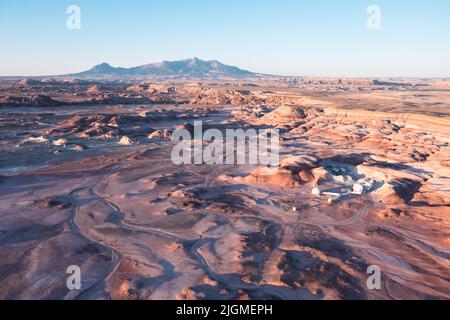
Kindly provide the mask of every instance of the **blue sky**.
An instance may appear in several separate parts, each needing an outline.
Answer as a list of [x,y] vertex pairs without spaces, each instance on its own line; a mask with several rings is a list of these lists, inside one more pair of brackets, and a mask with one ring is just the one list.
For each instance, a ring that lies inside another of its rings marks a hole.
[[[384,77],[390,76],[450,77],[450,1],[446,0],[256,0],[12,0],[0,0],[0,38],[2,42],[0,57],[0,75],[48,75],[82,71],[102,62],[107,62],[114,66],[129,67],[153,62],[194,57],[213,59],[253,71],[273,74],[294,75],[357,77],[371,76]],[[68,30],[66,9],[71,3],[81,7],[81,30]],[[382,14],[380,30],[369,30],[365,24],[369,16],[366,12],[369,5],[379,5]]]

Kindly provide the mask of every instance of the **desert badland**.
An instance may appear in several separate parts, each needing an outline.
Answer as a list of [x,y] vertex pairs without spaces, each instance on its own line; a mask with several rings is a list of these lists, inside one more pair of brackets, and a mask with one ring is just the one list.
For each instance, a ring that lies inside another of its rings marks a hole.
[[[75,78],[2,80],[0,91],[0,299],[450,299],[450,81],[425,79],[390,80],[368,79],[298,78],[260,76],[229,79],[224,74],[204,80],[191,78],[187,79],[112,79],[108,75],[102,79]],[[274,168],[250,165],[176,165],[171,161],[172,133],[178,128],[191,129],[194,121],[202,121],[204,127],[221,130],[241,128],[268,128],[280,131],[279,165]],[[66,284],[68,267],[74,265],[81,268],[81,289],[71,291]],[[369,266],[377,266],[381,272],[381,287],[375,290],[367,286]]]

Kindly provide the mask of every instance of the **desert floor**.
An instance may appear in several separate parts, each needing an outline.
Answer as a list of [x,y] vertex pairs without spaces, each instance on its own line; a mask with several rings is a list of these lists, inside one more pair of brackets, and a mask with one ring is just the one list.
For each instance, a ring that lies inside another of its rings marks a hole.
[[[0,299],[450,299],[450,101],[448,88],[329,93],[331,90],[278,88],[272,83],[244,92],[229,85],[200,88],[183,85],[173,91],[175,103],[65,105],[50,107],[1,107],[0,114]],[[269,172],[264,167],[247,165],[175,165],[171,160],[172,142],[169,137],[173,129],[200,120],[209,128],[277,128],[282,132],[281,165]],[[71,265],[81,266],[82,289],[68,290],[66,268]],[[381,289],[371,291],[366,284],[368,267],[374,265],[381,269]],[[370,188],[362,194],[350,193],[358,181],[370,181]],[[320,189],[321,195],[311,193],[314,188]]]

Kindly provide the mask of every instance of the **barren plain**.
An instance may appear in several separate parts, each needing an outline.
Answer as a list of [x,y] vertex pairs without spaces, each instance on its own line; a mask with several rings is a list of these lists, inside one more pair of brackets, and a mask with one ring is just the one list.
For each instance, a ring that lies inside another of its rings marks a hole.
[[[237,82],[189,82],[54,80],[1,81],[0,90],[0,299],[450,299],[450,80],[409,80],[404,83],[351,79],[312,79],[264,78]],[[280,166],[274,169],[244,165],[175,165],[171,160],[171,132],[199,120],[211,128],[277,128],[281,131]],[[82,289],[68,290],[66,268],[72,265],[81,266]],[[381,271],[381,288],[373,291],[366,286],[368,266],[378,266]]]

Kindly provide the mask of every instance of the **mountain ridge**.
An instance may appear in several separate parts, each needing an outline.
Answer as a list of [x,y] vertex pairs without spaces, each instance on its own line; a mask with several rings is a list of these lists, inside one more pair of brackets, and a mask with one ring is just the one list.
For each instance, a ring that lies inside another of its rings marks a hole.
[[189,59],[170,61],[165,61],[147,64],[129,68],[118,67],[114,67],[105,62],[101,63],[86,71],[63,76],[78,77],[143,77],[147,76],[164,77],[206,77],[210,78],[219,77],[244,78],[247,77],[262,76],[262,74],[255,73],[241,69],[235,66],[226,65],[216,60],[203,60],[196,57]]

